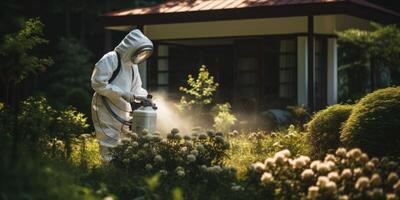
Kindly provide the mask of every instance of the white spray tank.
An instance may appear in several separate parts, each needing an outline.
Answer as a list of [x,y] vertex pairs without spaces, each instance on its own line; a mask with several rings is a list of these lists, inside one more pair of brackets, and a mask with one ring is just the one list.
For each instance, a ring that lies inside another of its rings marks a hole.
[[142,131],[146,129],[149,133],[154,133],[156,129],[157,114],[156,109],[157,111],[157,107],[152,101],[152,96],[148,95],[146,100],[139,103],[135,103],[131,104],[132,110],[133,110],[131,114],[132,118],[132,123],[131,130],[134,132],[139,133],[144,132]]

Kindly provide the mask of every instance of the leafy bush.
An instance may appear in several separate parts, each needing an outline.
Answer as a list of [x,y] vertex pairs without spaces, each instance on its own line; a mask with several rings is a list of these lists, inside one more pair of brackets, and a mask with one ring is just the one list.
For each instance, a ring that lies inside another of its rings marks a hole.
[[213,97],[219,84],[214,82],[214,77],[210,75],[206,66],[202,65],[199,69],[199,73],[196,79],[191,75],[188,75],[187,87],[180,87],[180,91],[184,93],[180,101],[180,108],[184,110],[200,110],[204,108],[204,106],[212,103]]
[[311,152],[313,156],[320,158],[326,154],[329,150],[333,150],[337,149],[340,145],[340,130],[343,124],[348,118],[351,113],[352,107],[351,105],[334,105],[320,111],[314,115],[312,120],[306,125],[309,133],[310,141]]
[[315,160],[311,162],[310,158],[306,156],[293,157],[290,151],[284,150],[277,153],[272,157],[267,158],[264,162],[257,162],[252,165],[249,170],[247,184],[245,186],[246,198],[251,199],[318,199],[322,200],[337,199],[357,199],[361,200],[376,199],[396,199],[400,192],[400,183],[398,175],[400,171],[399,164],[386,158],[370,158],[359,149],[353,149],[347,152],[343,147],[336,150],[335,155],[331,154],[327,154],[324,160]]
[[295,125],[297,127],[301,129],[302,129],[304,124],[305,124],[309,121],[311,116],[310,115],[306,107],[304,106],[288,106],[287,108],[288,110],[291,114],[291,123]]
[[231,105],[228,103],[224,103],[226,104],[217,104],[213,109],[214,115],[214,123],[213,127],[218,131],[220,131],[224,133],[228,133],[232,128],[237,120],[237,118],[231,112]]
[[[69,106],[67,109],[59,111],[54,109],[50,106],[45,98],[41,97],[31,97],[21,103],[21,111],[18,115],[18,124],[20,128],[19,130],[22,134],[21,137],[22,141],[32,143],[29,145],[33,151],[42,151],[46,154],[51,156],[62,155],[68,158],[70,157],[72,145],[72,140],[85,132],[86,128],[89,126],[86,121],[88,119],[81,113],[77,112],[75,108]],[[57,147],[61,146],[65,149],[57,152]]]
[[[129,139],[125,139],[120,146],[113,149],[113,159],[110,163],[121,171],[128,173],[131,176],[147,176],[157,173],[161,175],[161,181],[165,191],[169,192],[174,185],[179,185],[189,193],[191,200],[197,195],[203,195],[201,191],[205,191],[211,192],[213,190],[218,189],[234,178],[235,171],[222,165],[223,159],[226,155],[225,151],[229,148],[229,144],[225,140],[222,133],[215,133],[211,131],[197,135],[190,135],[183,136],[179,135],[177,129],[173,129],[167,136],[167,138],[161,138],[160,136],[146,133],[140,134],[132,133]],[[192,191],[194,187],[199,191]],[[205,183],[209,184],[203,185]]]
[[341,141],[348,147],[358,147],[372,155],[400,156],[400,136],[399,132],[400,128],[400,87],[389,87],[391,88],[381,89],[369,94],[360,100],[354,107],[351,115],[344,125],[343,129],[341,132]]
[[295,129],[296,128],[292,125],[286,130],[274,133],[268,134],[264,132],[254,132],[247,134],[240,134],[233,132],[228,135],[231,135],[228,140],[230,144],[231,148],[227,152],[229,157],[226,161],[227,165],[237,168],[239,175],[241,175],[246,172],[246,169],[248,165],[258,160],[262,159],[266,156],[273,156],[275,153],[284,149],[288,149],[296,155],[308,155],[309,151],[309,146],[307,142],[307,134],[299,131]]

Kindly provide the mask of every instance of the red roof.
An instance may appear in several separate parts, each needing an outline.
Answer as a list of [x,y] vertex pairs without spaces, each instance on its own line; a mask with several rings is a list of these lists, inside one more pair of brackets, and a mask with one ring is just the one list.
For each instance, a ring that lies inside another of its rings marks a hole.
[[106,13],[105,16],[116,16],[139,15],[154,14],[186,12],[203,11],[213,10],[234,9],[242,8],[263,7],[290,5],[309,4],[319,4],[323,3],[330,4],[328,3],[348,2],[361,5],[366,7],[373,8],[385,12],[393,14],[398,16],[398,14],[394,12],[384,8],[368,2],[364,0],[167,0],[166,2],[162,3],[149,7],[134,8],[118,11]]
[[107,13],[102,16],[104,26],[116,26],[157,24],[208,21],[259,18],[282,17],[320,15],[332,15],[341,14],[354,16],[382,23],[398,23],[400,18],[398,13],[363,0],[166,0],[165,2],[149,7],[134,8],[111,12]]

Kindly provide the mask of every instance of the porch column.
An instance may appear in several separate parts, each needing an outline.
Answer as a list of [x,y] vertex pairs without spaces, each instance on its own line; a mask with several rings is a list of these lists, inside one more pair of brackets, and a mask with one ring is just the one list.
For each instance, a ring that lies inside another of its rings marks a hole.
[[297,104],[300,105],[308,105],[308,101],[307,100],[308,96],[307,90],[308,92],[308,78],[307,80],[308,72],[308,57],[307,52],[308,54],[307,43],[307,37],[305,36],[299,36],[301,37],[297,37]]
[[315,60],[314,35],[314,16],[310,15],[311,16],[308,16],[308,33],[307,37],[308,43],[308,91],[308,106],[311,111],[315,111]]
[[335,38],[328,38],[327,53],[328,64],[327,69],[327,104],[330,105],[335,104],[337,103],[338,79],[337,81],[338,68],[337,45],[337,39]]

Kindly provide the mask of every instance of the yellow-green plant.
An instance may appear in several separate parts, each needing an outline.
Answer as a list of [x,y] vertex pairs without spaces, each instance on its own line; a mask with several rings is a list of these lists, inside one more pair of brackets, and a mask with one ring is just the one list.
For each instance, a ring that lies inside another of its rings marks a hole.
[[224,103],[226,104],[218,104],[213,108],[214,114],[214,123],[213,127],[218,131],[220,131],[224,133],[228,133],[235,124],[235,123],[237,120],[237,119],[234,114],[231,113],[231,105],[228,103]]
[[191,75],[188,75],[187,86],[180,87],[180,91],[185,94],[181,97],[179,106],[181,110],[190,111],[202,111],[205,105],[208,105],[212,103],[214,95],[219,85],[219,84],[214,81],[214,77],[210,75],[208,70],[205,65],[202,65],[199,70],[198,76],[196,78]]

